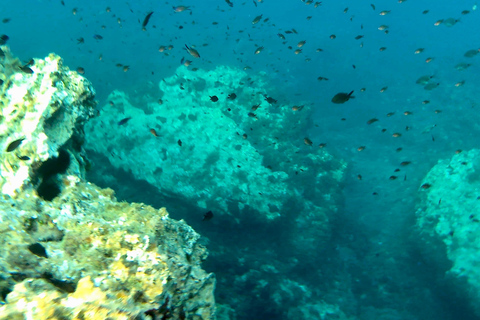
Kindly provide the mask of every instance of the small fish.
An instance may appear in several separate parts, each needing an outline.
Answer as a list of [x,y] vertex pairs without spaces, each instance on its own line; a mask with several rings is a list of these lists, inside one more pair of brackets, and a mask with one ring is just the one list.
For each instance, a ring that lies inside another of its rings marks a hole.
[[325,143],[321,143],[317,146],[320,148],[322,148],[326,147],[327,144]]
[[390,13],[392,11],[390,10],[383,10],[385,11],[381,11],[379,14],[383,16],[384,16]]
[[6,44],[6,43],[9,39],[10,38],[6,35],[4,34],[0,36],[0,45],[2,45]]
[[262,18],[263,15],[261,15],[256,17],[255,17],[253,21],[252,20],[252,25],[254,25],[258,23]]
[[255,50],[254,54],[258,54],[265,48],[262,46],[260,47],[259,47]]
[[237,97],[235,93],[232,93],[228,95],[227,97],[228,98],[226,99],[233,100]]
[[389,87],[384,87],[380,89],[381,94],[382,93],[385,92],[388,88]]
[[29,74],[33,74],[34,72],[33,70],[26,65],[24,66],[19,66],[18,68],[23,72]]
[[370,4],[370,5],[374,11],[376,8],[374,4]]
[[421,13],[424,14],[428,14],[429,10],[425,10]]
[[365,150],[366,146],[361,146],[357,148],[357,151],[361,152],[361,151]]
[[18,159],[23,161],[27,161],[30,160],[30,157],[26,156],[17,156]]
[[333,34],[328,37],[331,39],[336,39],[336,35],[334,34]]
[[196,49],[188,47],[185,43],[185,45],[186,49],[189,54],[193,57],[196,58],[200,58],[200,54],[199,53]]
[[412,161],[404,161],[399,164],[402,166],[406,166],[412,163],[410,162]]
[[178,12],[176,13],[182,12],[187,10],[191,10],[192,9],[188,9],[191,7],[185,6],[176,6],[178,7],[173,6],[173,8],[174,12]]
[[463,80],[458,82],[453,86],[458,87],[463,86],[465,84],[465,80]]
[[301,48],[302,47],[305,45],[306,41],[307,40],[302,40],[304,41],[301,41],[297,43],[297,47]]
[[3,20],[2,18],[2,23],[7,23],[11,21],[11,19],[9,18],[4,18]]
[[181,148],[182,144],[182,141],[179,139],[177,142],[177,143]]
[[435,58],[431,57],[427,57],[429,58],[426,58],[425,62],[428,63],[429,63]]
[[77,44],[83,44],[84,42],[84,38],[82,37],[78,38],[77,39]]
[[392,136],[396,138],[399,137],[403,136],[402,135],[401,133],[393,133]]
[[208,211],[208,212],[204,214],[202,221],[208,221],[212,219],[214,215],[213,215],[212,211]]
[[120,126],[126,124],[130,119],[131,121],[131,117],[127,117],[123,119],[118,122],[119,127]]
[[419,48],[415,50],[414,53],[415,54],[419,54],[423,52],[424,52],[425,49],[423,48]]
[[85,75],[85,69],[82,67],[78,67],[77,70],[78,73],[83,75],[84,73]]
[[444,19],[439,19],[441,20],[437,20],[434,24],[434,26],[438,26],[443,23]]
[[414,113],[409,111],[404,111],[403,114],[407,116],[410,115],[412,115]]
[[378,118],[373,118],[367,121],[368,126],[369,125],[380,120],[376,119]]
[[429,189],[432,185],[428,183],[425,183],[421,185],[421,188],[424,189]]
[[142,24],[142,30],[146,31],[146,26],[147,26],[151,17],[154,12],[152,11],[148,13],[144,19],[143,23]]
[[277,35],[280,39],[285,40],[286,39],[284,35],[279,33]]
[[304,138],[304,143],[309,146],[310,146],[314,143],[307,137]]
[[346,102],[350,99],[355,98],[352,95],[354,91],[352,90],[351,92],[347,94],[348,93],[338,93],[333,97],[331,101],[336,104],[342,104]]
[[150,133],[155,137],[159,137],[159,136],[156,131],[156,130],[152,128],[152,129],[149,130]]
[[389,180],[396,180],[398,177],[394,175],[393,175],[389,177]]
[[469,50],[464,53],[464,56],[470,58],[476,56],[479,52],[480,54],[480,47],[479,49],[475,49]]
[[360,174],[358,174],[357,177],[358,180],[362,180],[362,175]]
[[276,100],[271,97],[266,97],[266,95],[264,100],[271,104],[273,104],[277,103],[277,100]]
[[329,79],[325,77],[323,77],[321,76],[317,78],[318,81],[322,81],[323,80],[328,81]]
[[93,35],[93,38],[97,40],[102,40],[103,38],[104,37],[98,34],[94,34],[96,35]]
[[18,148],[25,139],[26,138],[22,138],[14,141],[9,144],[6,150],[6,152],[10,152],[13,151]]
[[302,49],[298,49],[293,52],[298,55],[299,54],[302,52]]
[[[231,7],[233,7],[233,3],[229,0],[225,0],[226,3]],[[256,7],[256,3],[254,1],[254,3]]]
[[382,25],[378,27],[378,30],[383,31],[389,28],[389,26],[387,25]]
[[358,40],[363,38],[365,36],[363,35],[357,35],[355,38],[355,40]]
[[213,95],[215,96],[209,96],[210,100],[210,101],[215,102],[217,102],[219,100],[217,96]]

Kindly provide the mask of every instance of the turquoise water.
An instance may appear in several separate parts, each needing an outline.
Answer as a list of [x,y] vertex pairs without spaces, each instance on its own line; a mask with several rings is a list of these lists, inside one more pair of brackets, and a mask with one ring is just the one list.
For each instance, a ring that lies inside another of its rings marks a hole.
[[[437,280],[446,267],[432,265],[417,244],[413,229],[418,189],[424,176],[438,160],[451,157],[456,151],[478,147],[479,56],[465,57],[465,52],[479,48],[478,28],[480,20],[473,1],[454,2],[408,1],[375,3],[375,11],[368,2],[324,1],[316,8],[301,1],[233,1],[233,8],[223,1],[184,2],[114,1],[23,1],[3,0],[0,18],[11,20],[0,24],[0,33],[9,35],[12,51],[23,60],[56,52],[71,69],[85,68],[85,75],[95,86],[100,107],[107,103],[107,96],[114,90],[122,90],[133,96],[154,95],[157,83],[173,74],[183,58],[193,60],[191,68],[212,70],[218,65],[249,67],[248,73],[266,72],[277,90],[270,94],[280,101],[308,101],[315,109],[310,128],[301,136],[286,137],[305,149],[303,138],[308,137],[314,144],[326,143],[328,152],[348,162],[343,195],[344,201],[332,226],[331,247],[318,252],[310,252],[302,268],[285,271],[284,277],[303,283],[307,289],[293,293],[287,304],[276,304],[275,290],[256,286],[263,281],[275,281],[263,271],[249,284],[238,285],[235,281],[256,268],[226,261],[226,254],[216,260],[221,249],[232,248],[232,258],[242,254],[238,246],[261,248],[271,260],[289,251],[281,246],[280,234],[288,225],[261,227],[245,224],[234,227],[219,217],[208,224],[171,212],[174,218],[184,218],[199,232],[209,238],[212,254],[204,267],[218,275],[217,302],[236,308],[238,319],[293,319],[290,310],[298,304],[299,308],[320,299],[339,306],[349,317],[362,319],[475,319],[462,297],[456,297],[452,288]],[[119,197],[131,201],[155,202],[126,185],[117,188]],[[339,105],[330,102],[335,93],[353,91],[355,98]],[[431,83],[440,83],[436,89],[427,90],[415,81],[422,76],[433,76]],[[184,49],[185,43],[198,49],[201,58],[191,58]],[[451,18],[461,20],[451,27],[444,24],[434,25],[437,20]],[[175,13],[171,6],[190,5],[192,10]],[[151,20],[142,32],[142,21],[152,11]],[[295,54],[297,43],[306,40],[301,53]],[[239,236],[235,243],[228,240],[231,231]],[[455,67],[460,63],[472,64],[464,70]],[[170,207],[186,207],[185,203],[169,203]],[[159,52],[159,46],[169,46],[173,49]],[[252,21],[260,14],[263,18],[253,26]],[[261,236],[266,230],[279,236]],[[387,24],[388,34],[377,28]],[[259,46],[265,47],[261,53],[253,54]],[[367,121],[373,118],[379,119],[368,126]],[[401,133],[401,137],[393,138],[392,133]],[[405,161],[412,162],[404,167],[399,164]],[[388,14],[380,15],[381,10],[390,10]],[[278,33],[284,34],[286,40],[279,39]],[[321,269],[321,276],[311,271]],[[423,52],[415,54],[418,48],[424,48]],[[293,28],[297,33],[284,33]],[[321,76],[329,79],[322,81],[316,79]]]

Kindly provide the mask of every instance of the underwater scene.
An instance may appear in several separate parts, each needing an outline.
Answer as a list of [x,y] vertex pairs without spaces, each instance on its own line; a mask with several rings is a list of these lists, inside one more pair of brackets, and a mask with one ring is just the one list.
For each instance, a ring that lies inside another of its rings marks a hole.
[[0,319],[223,320],[469,320],[480,319],[480,43],[480,15],[476,1],[393,0],[372,1],[250,0],[157,1],[1,0],[0,21]]

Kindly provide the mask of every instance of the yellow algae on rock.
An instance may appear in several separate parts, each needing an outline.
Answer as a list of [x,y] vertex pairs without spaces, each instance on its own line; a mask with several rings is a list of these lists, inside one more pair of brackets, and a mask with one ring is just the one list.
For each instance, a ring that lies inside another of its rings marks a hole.
[[84,180],[87,163],[82,147],[83,139],[83,123],[93,114],[93,90],[86,79],[62,66],[61,58],[52,54],[43,60],[37,58],[31,67],[32,73],[18,73],[19,60],[12,57],[7,47],[2,47],[5,57],[0,76],[3,81],[0,114],[0,153],[0,187],[3,192],[0,198],[0,313],[0,319],[68,320],[107,319],[149,319],[153,317],[175,319],[183,318],[215,319],[215,303],[214,299],[215,277],[201,269],[201,262],[207,257],[207,249],[198,241],[200,236],[184,222],[170,219],[165,208],[158,209],[139,203],[117,202],[111,189],[102,189]]

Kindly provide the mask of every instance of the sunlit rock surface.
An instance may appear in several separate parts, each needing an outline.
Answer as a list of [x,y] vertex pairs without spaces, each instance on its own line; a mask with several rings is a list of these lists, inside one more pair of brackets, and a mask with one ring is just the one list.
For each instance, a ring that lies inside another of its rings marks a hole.
[[[94,114],[94,91],[89,81],[76,73],[63,66],[61,58],[53,54],[43,59],[36,59],[29,66],[21,64],[19,60],[11,55],[7,46],[1,48],[5,55],[0,66],[0,77],[2,81],[0,103],[0,146],[3,152],[0,153],[1,171],[0,185],[2,193],[14,196],[24,185],[32,182],[31,169],[50,158],[58,156],[58,150],[63,146],[74,151],[72,161],[77,168],[76,174],[83,176],[84,159],[78,146],[82,143],[83,135],[81,131],[86,120]],[[10,151],[13,142],[23,139],[18,147]]]
[[480,298],[480,271],[478,264],[480,257],[480,151],[476,149],[455,154],[451,159],[439,161],[437,165],[431,169],[423,181],[419,191],[420,195],[420,201],[417,207],[417,227],[429,257],[434,261],[438,269],[444,269],[448,279],[454,283],[456,296],[467,296],[476,312],[480,316],[480,308],[477,303]]
[[[7,47],[1,47],[6,54],[4,62],[0,127],[0,143],[4,150],[1,154],[1,172],[3,193],[0,200],[0,319],[184,319],[188,318],[215,319],[215,304],[214,297],[215,277],[201,269],[200,264],[207,256],[206,248],[198,242],[200,236],[184,222],[170,219],[165,208],[158,210],[144,204],[117,202],[111,189],[101,189],[83,179],[86,161],[82,150],[82,125],[94,112],[93,90],[87,80],[64,67],[60,58],[52,54],[43,60],[38,59],[27,69],[11,56]],[[13,148],[12,141],[25,138]]]

